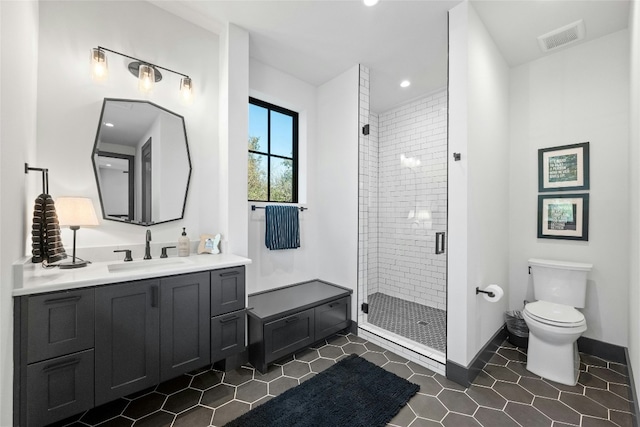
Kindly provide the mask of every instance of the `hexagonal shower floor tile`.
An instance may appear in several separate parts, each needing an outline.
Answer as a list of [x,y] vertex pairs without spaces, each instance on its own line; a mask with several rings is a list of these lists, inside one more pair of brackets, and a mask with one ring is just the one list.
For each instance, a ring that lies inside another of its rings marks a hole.
[[120,399],[59,423],[54,426],[98,426],[102,427],[139,426],[195,427],[220,426],[324,370],[348,354],[355,353],[384,368],[419,385],[420,390],[388,425],[401,427],[438,426],[520,427],[539,426],[632,426],[632,403],[629,399],[628,373],[625,366],[581,353],[581,372],[578,385],[571,387],[544,380],[526,370],[526,353],[505,341],[470,387],[466,389],[427,369],[351,334],[345,335],[338,334],[279,363],[271,365],[267,373],[261,374],[248,365],[227,373],[209,369],[201,369],[161,384],[154,388]]

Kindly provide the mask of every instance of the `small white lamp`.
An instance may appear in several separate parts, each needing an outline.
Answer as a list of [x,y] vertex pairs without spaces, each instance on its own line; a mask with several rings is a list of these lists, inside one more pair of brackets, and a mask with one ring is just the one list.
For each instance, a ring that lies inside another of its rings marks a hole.
[[91,199],[82,197],[60,197],[55,202],[56,211],[59,221],[59,226],[68,226],[73,232],[73,255],[72,262],[63,263],[58,265],[62,269],[67,269],[83,267],[87,266],[87,261],[83,260],[76,260],[76,231],[82,226],[97,226],[99,223]]

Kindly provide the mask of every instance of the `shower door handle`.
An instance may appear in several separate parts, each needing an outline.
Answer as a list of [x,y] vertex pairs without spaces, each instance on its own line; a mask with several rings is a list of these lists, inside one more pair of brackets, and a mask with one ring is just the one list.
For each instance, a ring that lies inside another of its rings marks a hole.
[[445,251],[445,232],[436,232],[435,235],[435,254],[443,254]]

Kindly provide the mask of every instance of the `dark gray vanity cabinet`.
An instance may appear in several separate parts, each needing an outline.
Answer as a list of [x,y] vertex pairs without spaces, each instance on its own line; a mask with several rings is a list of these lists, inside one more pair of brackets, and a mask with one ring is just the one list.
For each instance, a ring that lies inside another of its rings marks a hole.
[[91,408],[152,386],[190,371],[224,360],[225,366],[237,363],[246,347],[245,266],[235,267],[41,294],[19,296],[14,299],[15,318],[14,323],[15,335],[14,427],[40,427],[66,418]]
[[160,381],[164,381],[201,367],[210,364],[210,281],[209,272],[204,272],[164,278],[161,279],[160,324],[161,335],[160,340]]
[[350,326],[351,322],[351,290],[320,280],[313,280],[250,295],[248,299],[249,341],[249,360],[256,369],[262,373],[266,372],[268,364],[291,354]]
[[39,426],[63,419],[94,406],[94,290],[90,288],[17,298],[15,302],[15,318],[16,354],[23,356],[16,361],[16,379],[22,386],[17,389],[16,401],[24,400],[29,396],[28,405],[16,405],[17,416],[24,420],[22,425],[31,426]]
[[95,374],[95,405],[100,405],[125,395],[147,388],[159,382],[160,344],[160,312],[159,308],[160,288],[160,281],[154,279],[97,287],[96,292],[96,313]]

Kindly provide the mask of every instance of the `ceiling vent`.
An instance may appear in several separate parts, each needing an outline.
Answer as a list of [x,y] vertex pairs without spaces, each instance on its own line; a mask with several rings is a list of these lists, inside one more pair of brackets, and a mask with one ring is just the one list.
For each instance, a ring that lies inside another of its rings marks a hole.
[[585,37],[585,28],[583,20],[580,20],[557,29],[538,37],[538,42],[540,47],[543,52],[551,51],[578,41]]

